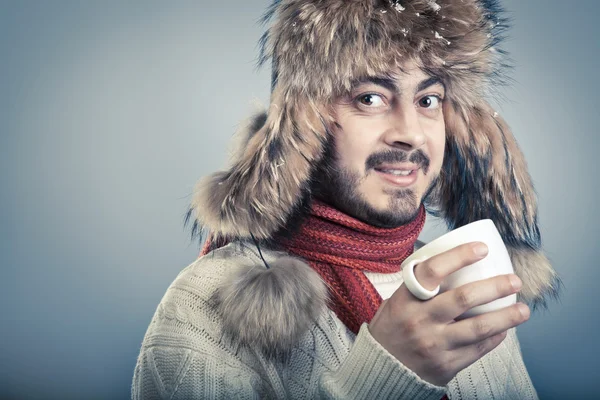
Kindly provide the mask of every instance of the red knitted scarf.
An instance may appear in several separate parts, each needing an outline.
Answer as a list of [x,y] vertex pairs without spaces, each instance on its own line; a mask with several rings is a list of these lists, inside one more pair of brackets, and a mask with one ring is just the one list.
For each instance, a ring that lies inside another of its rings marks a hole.
[[281,244],[288,253],[301,257],[316,271],[329,286],[331,301],[330,307],[349,329],[357,333],[363,322],[370,322],[382,302],[382,298],[363,272],[391,273],[400,271],[400,265],[413,251],[415,243],[424,225],[426,214],[422,204],[416,218],[406,225],[391,229],[374,227],[358,220],[318,200],[314,200],[310,214],[302,224],[298,232],[290,239],[281,240]]

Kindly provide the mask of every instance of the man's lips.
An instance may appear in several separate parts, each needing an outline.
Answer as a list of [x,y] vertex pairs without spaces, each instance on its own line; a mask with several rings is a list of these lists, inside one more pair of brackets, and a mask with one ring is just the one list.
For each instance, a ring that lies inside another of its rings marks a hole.
[[419,169],[419,166],[414,164],[401,163],[397,164],[385,163],[374,168],[375,170],[380,171],[387,171],[391,170],[404,171],[413,171]]
[[[416,182],[418,175],[419,167],[412,164],[385,164],[374,168],[377,175],[381,178],[387,183],[391,183],[395,186],[404,187],[410,186]],[[412,171],[407,175],[403,175],[395,174],[391,171]]]

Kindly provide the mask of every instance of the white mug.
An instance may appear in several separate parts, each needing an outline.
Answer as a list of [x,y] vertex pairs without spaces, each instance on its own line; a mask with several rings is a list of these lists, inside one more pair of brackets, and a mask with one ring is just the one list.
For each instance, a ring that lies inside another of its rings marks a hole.
[[[514,273],[512,263],[506,247],[492,220],[486,219],[476,221],[456,229],[434,240],[417,250],[402,263],[402,267],[413,260],[424,261],[429,258],[463,244],[471,242],[484,242],[488,248],[488,254],[481,260],[473,264],[463,267],[447,276],[440,285],[440,293],[456,288],[465,284],[499,275]],[[455,319],[463,319],[506,307],[516,303],[516,293],[496,300],[489,303],[474,307]]]

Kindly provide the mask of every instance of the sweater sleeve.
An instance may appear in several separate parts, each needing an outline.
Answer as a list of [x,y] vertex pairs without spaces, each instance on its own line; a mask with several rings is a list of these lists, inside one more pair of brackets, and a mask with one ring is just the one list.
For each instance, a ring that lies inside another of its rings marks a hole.
[[508,335],[500,345],[470,366],[459,372],[455,378],[448,384],[449,398],[453,400],[458,399],[515,399],[538,400],[538,396],[525,366],[515,328],[508,330]]
[[319,393],[321,398],[332,399],[361,399],[386,398],[419,400],[424,399],[430,399],[439,400],[445,395],[445,388],[433,385],[423,380],[384,349],[371,335],[365,322],[361,327],[349,352],[339,367],[334,371],[324,373],[320,382]]

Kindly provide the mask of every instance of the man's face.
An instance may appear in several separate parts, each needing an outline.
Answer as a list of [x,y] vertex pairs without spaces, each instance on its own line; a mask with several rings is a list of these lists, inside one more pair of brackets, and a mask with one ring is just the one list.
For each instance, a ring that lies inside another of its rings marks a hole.
[[445,128],[442,107],[445,89],[441,82],[416,68],[411,67],[393,78],[369,78],[356,83],[350,93],[336,100],[333,105],[333,115],[335,122],[332,127],[333,143],[319,172],[316,195],[341,210],[358,219],[375,226],[391,228],[406,224],[415,218],[422,201],[436,182],[443,162],[445,139]]

